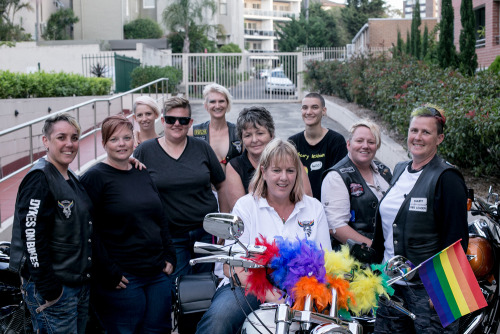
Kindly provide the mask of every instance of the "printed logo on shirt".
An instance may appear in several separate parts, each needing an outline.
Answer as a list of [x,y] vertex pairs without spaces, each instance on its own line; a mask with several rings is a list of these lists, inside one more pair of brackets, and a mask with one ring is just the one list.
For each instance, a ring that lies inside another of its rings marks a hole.
[[64,200],[60,201],[58,201],[58,204],[59,208],[63,209],[63,213],[66,217],[68,219],[71,215],[71,209],[72,209],[74,205],[74,201]]
[[351,196],[358,197],[364,194],[364,190],[362,185],[357,183],[351,183],[350,186],[350,192]]
[[25,226],[26,244],[27,249],[32,266],[36,268],[39,267],[38,257],[36,243],[36,232],[35,228],[37,223],[38,210],[40,206],[41,201],[37,199],[31,199],[30,202],[29,210],[26,216]]
[[314,224],[314,220],[310,220],[312,221],[298,221],[298,225],[302,228],[309,238],[311,235],[312,230],[311,228]]
[[311,171],[314,170],[319,170],[321,169],[323,164],[322,163],[321,161],[316,161],[312,163],[311,163],[310,167]]
[[410,201],[409,211],[426,212],[427,212],[427,198],[411,198]]
[[307,154],[303,154],[300,152],[298,152],[299,158],[304,159],[307,161],[309,159],[309,155]]
[[238,141],[233,141],[232,144],[237,150],[240,154],[242,150],[241,143],[238,139]]
[[354,167],[350,166],[349,167],[343,168],[342,168],[339,170],[341,174],[342,173],[351,173],[355,172]]

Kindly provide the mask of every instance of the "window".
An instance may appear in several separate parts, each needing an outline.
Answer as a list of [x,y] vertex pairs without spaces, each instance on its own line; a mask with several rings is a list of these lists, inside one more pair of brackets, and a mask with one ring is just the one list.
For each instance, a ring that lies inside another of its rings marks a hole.
[[482,7],[475,10],[474,11],[475,15],[476,27],[475,26],[476,32],[476,48],[480,47],[484,47],[486,45],[485,41],[486,37],[485,24],[485,7]]
[[155,8],[155,0],[143,0],[143,8],[146,9]]
[[227,15],[227,0],[220,0],[219,3],[219,11],[220,15]]
[[253,8],[254,9],[260,9],[260,3],[254,3],[252,4]]

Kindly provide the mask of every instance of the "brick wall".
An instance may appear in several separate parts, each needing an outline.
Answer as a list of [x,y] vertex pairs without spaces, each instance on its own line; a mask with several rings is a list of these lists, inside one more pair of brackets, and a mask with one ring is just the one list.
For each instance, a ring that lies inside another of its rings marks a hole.
[[[499,19],[500,1],[490,0],[473,0],[473,8],[476,9],[483,7],[485,8],[485,47],[476,48],[476,53],[478,57],[478,66],[481,68],[488,67],[500,53],[500,34]],[[454,39],[457,51],[459,51],[459,42],[460,30],[462,29],[460,11],[461,0],[452,0],[452,5],[454,9]]]
[[[406,42],[407,31],[411,31],[411,19],[369,19],[369,47],[391,47],[392,44],[397,45],[397,33],[399,28],[402,39]],[[437,18],[423,18],[420,28],[422,35],[426,25],[427,25],[429,32],[432,30],[437,23]]]

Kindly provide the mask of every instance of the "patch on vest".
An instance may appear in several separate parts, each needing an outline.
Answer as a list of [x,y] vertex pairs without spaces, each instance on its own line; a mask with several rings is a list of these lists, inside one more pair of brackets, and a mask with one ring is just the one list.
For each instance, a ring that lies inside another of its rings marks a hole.
[[238,141],[233,141],[231,144],[236,148],[239,153],[241,153],[242,150],[241,143],[238,139]]
[[71,209],[72,209],[74,205],[74,201],[64,200],[60,201],[58,201],[58,207],[62,209],[63,209],[63,213],[68,219],[71,215]]
[[427,198],[411,198],[410,201],[409,211],[426,212],[427,212]]
[[360,184],[355,183],[351,183],[350,186],[350,194],[355,197],[358,197],[364,194],[364,190],[362,185]]
[[312,221],[298,221],[298,225],[302,228],[309,238],[311,235],[312,230],[311,228],[314,224],[314,220],[310,220]]
[[354,167],[350,166],[349,167],[343,168],[341,168],[339,169],[340,173],[351,173],[355,172]]
[[311,171],[314,170],[320,170],[322,167],[322,162],[320,161],[314,161],[316,162],[312,162],[310,166]]
[[193,134],[195,136],[203,136],[207,134],[207,129],[194,129]]

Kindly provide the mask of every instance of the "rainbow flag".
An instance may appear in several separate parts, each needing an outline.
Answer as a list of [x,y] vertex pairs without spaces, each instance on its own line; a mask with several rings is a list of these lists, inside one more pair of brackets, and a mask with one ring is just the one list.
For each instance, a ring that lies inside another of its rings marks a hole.
[[481,308],[488,306],[460,243],[461,240],[458,241],[422,263],[419,269],[419,274],[422,281],[439,316],[442,326],[446,327],[454,321],[462,316]]

